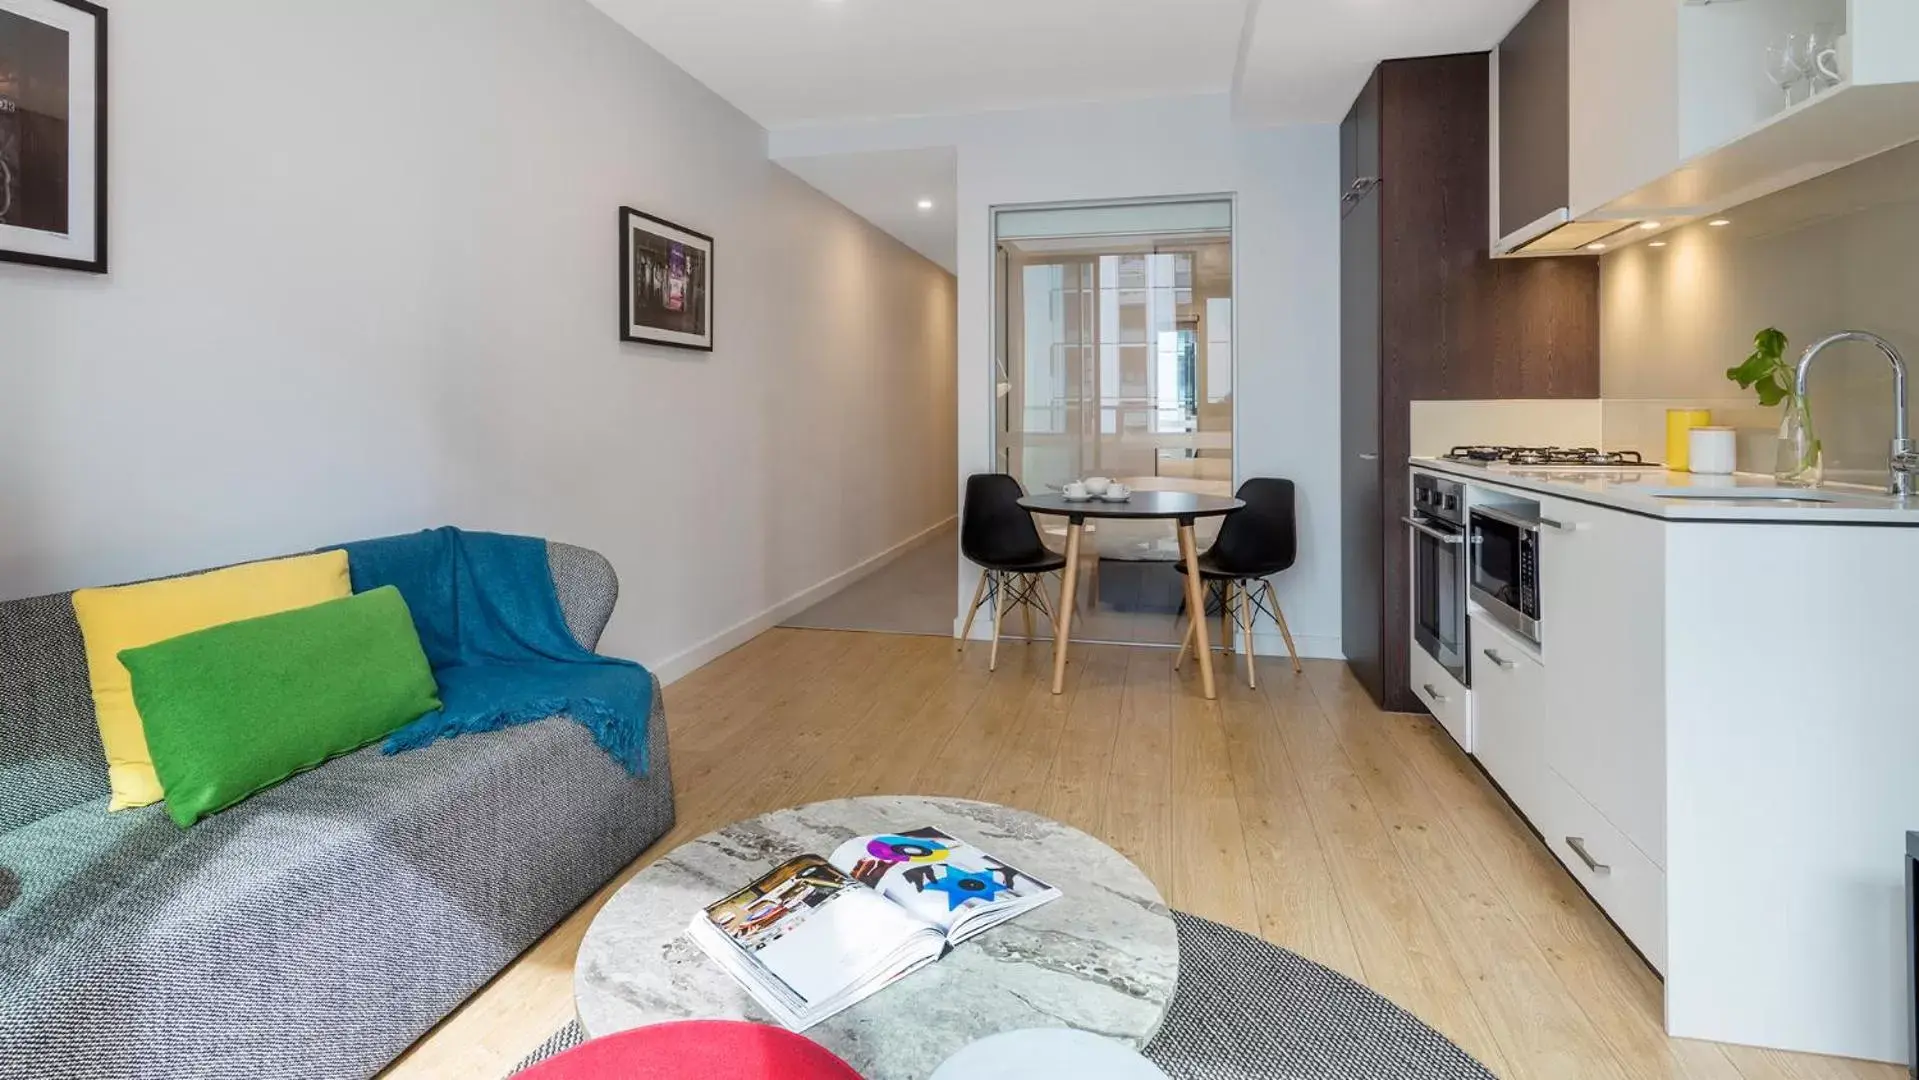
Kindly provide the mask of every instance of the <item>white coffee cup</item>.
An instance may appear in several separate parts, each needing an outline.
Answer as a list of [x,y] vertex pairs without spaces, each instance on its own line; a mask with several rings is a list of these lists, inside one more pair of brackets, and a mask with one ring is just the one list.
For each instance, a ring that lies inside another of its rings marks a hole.
[[1063,490],[1064,496],[1069,499],[1082,500],[1091,497],[1088,485],[1081,482],[1075,481],[1064,485]]
[[1737,433],[1732,427],[1698,427],[1689,431],[1689,468],[1692,473],[1703,475],[1730,475],[1735,471],[1737,459]]
[[1104,498],[1118,500],[1130,497],[1131,489],[1123,483],[1113,483],[1107,489],[1103,496]]
[[1107,477],[1089,477],[1083,482],[1085,491],[1096,497],[1105,495],[1114,482]]

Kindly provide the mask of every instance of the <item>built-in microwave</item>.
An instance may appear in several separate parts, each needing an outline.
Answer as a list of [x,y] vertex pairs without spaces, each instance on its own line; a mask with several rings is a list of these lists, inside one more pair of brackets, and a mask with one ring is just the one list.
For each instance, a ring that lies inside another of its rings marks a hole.
[[1490,618],[1536,645],[1541,638],[1541,606],[1539,584],[1539,504],[1515,499],[1474,505],[1469,516],[1471,597]]

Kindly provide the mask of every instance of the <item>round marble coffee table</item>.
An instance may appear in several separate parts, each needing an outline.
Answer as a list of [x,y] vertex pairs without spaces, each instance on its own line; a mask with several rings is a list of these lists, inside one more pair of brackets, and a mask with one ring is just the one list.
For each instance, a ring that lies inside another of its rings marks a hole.
[[586,932],[575,970],[576,1006],[589,1038],[654,1023],[691,1019],[772,1020],[736,982],[683,935],[697,910],[793,856],[810,852],[826,856],[849,837],[934,825],[1061,889],[1060,898],[972,939],[946,957],[806,1032],[869,1080],[926,1080],[945,1059],[979,1039],[1002,1032],[1049,1027],[1091,1031],[1139,1049],[1157,1032],[1172,997],[1178,972],[1178,941],[1171,914],[1151,881],[1123,856],[1083,832],[1028,812],[967,800],[909,797],[869,797],[812,804],[737,823],[686,844],[639,872],[604,907]]

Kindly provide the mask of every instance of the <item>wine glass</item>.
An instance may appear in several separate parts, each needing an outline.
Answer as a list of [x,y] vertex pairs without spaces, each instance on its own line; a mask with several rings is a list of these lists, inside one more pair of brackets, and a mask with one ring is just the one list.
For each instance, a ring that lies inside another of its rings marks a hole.
[[1767,47],[1765,55],[1766,75],[1783,91],[1785,107],[1791,106],[1793,89],[1808,76],[1800,59],[1807,54],[1802,36],[1798,34],[1788,34]]

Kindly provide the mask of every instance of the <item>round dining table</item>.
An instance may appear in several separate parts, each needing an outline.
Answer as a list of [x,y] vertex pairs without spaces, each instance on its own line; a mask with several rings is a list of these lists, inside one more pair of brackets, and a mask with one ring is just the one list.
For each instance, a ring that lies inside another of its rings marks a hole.
[[1187,569],[1185,585],[1188,615],[1193,620],[1204,695],[1209,701],[1217,696],[1205,611],[1204,588],[1197,561],[1194,524],[1199,518],[1226,516],[1246,505],[1236,498],[1177,491],[1135,490],[1125,501],[1071,500],[1058,492],[1029,495],[1019,500],[1019,505],[1032,513],[1066,518],[1068,522],[1061,602],[1058,612],[1052,693],[1063,693],[1072,619],[1076,596],[1081,537],[1087,519],[1166,520],[1176,523],[1180,555]]

